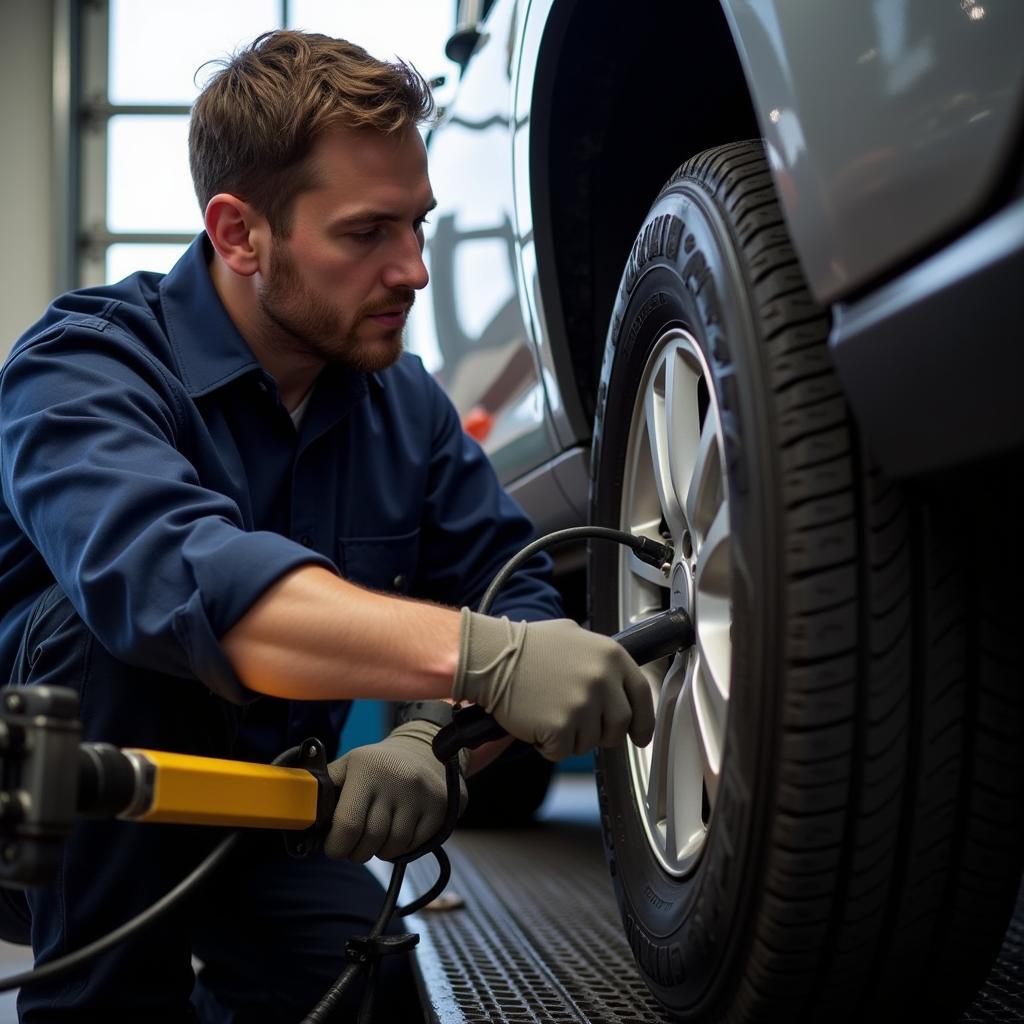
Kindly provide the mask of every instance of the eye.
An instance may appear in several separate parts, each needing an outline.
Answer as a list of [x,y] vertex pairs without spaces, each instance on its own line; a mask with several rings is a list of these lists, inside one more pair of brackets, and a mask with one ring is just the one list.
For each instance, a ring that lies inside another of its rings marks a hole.
[[415,230],[417,231],[421,230],[424,225],[431,223],[429,219],[425,216],[416,220],[414,223]]
[[358,242],[368,243],[377,239],[380,234],[380,228],[374,227],[365,231],[353,232],[349,232],[349,237]]

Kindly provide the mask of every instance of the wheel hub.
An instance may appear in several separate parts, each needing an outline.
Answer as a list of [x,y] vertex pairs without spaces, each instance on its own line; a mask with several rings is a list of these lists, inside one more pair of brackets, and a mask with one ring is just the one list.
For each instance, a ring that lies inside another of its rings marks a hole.
[[679,609],[686,612],[692,619],[694,610],[694,573],[692,567],[684,560],[679,560],[670,572],[670,607]]

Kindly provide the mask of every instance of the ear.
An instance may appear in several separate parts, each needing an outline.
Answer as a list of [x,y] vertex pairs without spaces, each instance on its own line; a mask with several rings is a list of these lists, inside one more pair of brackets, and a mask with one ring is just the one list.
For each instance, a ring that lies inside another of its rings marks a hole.
[[215,250],[227,267],[240,276],[249,277],[261,270],[261,258],[266,247],[264,239],[269,239],[269,227],[264,217],[256,212],[248,203],[229,193],[220,193],[211,198],[205,210],[205,228]]

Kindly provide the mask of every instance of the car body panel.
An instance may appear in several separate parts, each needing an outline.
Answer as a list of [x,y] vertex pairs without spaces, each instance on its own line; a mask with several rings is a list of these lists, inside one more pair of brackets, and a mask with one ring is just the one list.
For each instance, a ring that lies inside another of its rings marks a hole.
[[1024,318],[1024,196],[942,249],[858,302],[836,305],[830,345],[833,361],[868,448],[877,464],[892,478],[915,476],[992,457],[1024,447],[1024,418],[1020,406],[1020,382],[1024,377],[1024,351],[1019,328]]
[[[531,171],[536,146],[535,113],[539,108],[535,94],[538,62],[542,45],[558,45],[553,37],[562,26],[550,17],[554,0],[519,0],[512,5],[522,8],[522,28],[517,37],[513,58],[515,70],[512,164],[515,193],[515,220],[523,285],[521,296],[524,317],[532,325],[540,362],[545,371],[546,391],[552,416],[552,427],[562,447],[567,449],[589,435],[589,424],[585,423],[575,388],[558,387],[559,382],[572,377],[571,371],[558,357],[565,349],[564,339],[560,337],[561,311],[556,287],[544,288],[543,261],[538,251],[534,220],[536,198]],[[574,5],[576,0],[562,1],[563,10]]]
[[449,186],[437,189],[438,206],[428,219],[426,256],[432,285],[413,308],[410,326],[410,347],[443,384],[468,429],[482,444],[506,485],[554,456],[560,450],[551,431],[550,419],[530,327],[521,314],[518,244],[513,223],[510,122],[512,93],[508,45],[515,30],[512,19],[515,3],[501,3],[492,13],[449,115],[430,141],[431,176],[435,182],[458,183],[457,193]]
[[811,289],[818,301],[829,302],[850,294],[966,224],[989,200],[1020,137],[1024,104],[1024,5],[1017,0],[884,0],[799,4],[774,0],[724,0],[768,150],[787,222]]

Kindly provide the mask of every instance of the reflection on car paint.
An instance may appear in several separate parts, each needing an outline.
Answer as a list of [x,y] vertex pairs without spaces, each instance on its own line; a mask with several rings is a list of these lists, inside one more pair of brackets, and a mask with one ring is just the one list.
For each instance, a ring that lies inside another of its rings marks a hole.
[[485,32],[444,123],[431,134],[429,147],[432,178],[447,183],[437,190],[438,206],[428,227],[427,254],[431,279],[427,295],[413,307],[409,335],[409,348],[420,356],[453,400],[466,430],[489,451],[502,482],[510,483],[557,453],[546,422],[544,397],[533,340],[520,306],[518,255],[513,225],[513,186],[510,156],[511,97],[510,54],[516,18],[515,3],[499,2],[489,15]]

